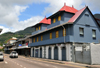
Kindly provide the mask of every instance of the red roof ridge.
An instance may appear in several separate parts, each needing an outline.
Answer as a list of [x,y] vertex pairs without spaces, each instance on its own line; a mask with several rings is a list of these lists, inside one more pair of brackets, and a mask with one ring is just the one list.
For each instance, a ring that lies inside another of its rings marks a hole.
[[87,6],[83,8],[75,13],[75,15],[67,22],[70,23],[75,22],[75,21],[86,8]]
[[47,19],[45,15],[45,18],[41,21],[38,23],[50,24],[51,24],[51,19]]
[[79,10],[75,9],[72,5],[72,7],[68,6],[67,7],[65,2],[64,5],[59,11],[64,11],[72,13],[75,13]]

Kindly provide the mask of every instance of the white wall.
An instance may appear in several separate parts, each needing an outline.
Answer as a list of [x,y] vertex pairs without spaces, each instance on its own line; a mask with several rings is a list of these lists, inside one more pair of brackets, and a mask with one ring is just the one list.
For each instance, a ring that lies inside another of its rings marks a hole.
[[97,44],[91,44],[91,64],[100,64],[100,44],[95,45]]

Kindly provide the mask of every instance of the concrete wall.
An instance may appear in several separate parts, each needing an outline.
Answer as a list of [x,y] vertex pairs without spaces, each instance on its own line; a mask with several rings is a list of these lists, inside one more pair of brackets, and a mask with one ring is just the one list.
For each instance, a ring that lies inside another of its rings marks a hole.
[[75,44],[75,62],[83,63],[90,64],[91,62],[90,49],[90,45],[88,44],[83,45],[85,44]]
[[100,64],[100,44],[91,44],[91,64]]

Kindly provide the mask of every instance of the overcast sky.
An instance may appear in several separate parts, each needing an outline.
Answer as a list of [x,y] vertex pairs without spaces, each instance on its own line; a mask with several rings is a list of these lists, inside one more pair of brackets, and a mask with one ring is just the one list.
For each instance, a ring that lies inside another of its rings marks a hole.
[[100,7],[99,9],[100,3],[99,5],[100,1],[100,0],[0,0],[0,28],[4,29],[3,30],[2,33],[8,32],[9,31],[14,32],[16,31],[25,29],[27,27],[34,25],[39,22],[46,16],[48,17],[49,16],[56,12],[62,7],[63,7],[64,3],[66,3],[66,5],[71,6],[73,5],[77,10],[78,8],[78,10],[83,8],[84,6],[85,8],[85,5],[89,7],[93,14],[98,13],[100,13]]

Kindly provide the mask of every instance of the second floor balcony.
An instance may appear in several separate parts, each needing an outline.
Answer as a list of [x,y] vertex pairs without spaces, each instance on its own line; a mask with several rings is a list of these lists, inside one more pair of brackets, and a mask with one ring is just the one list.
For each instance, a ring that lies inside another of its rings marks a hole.
[[64,43],[64,39],[66,43],[67,42],[74,41],[70,39],[73,39],[73,36],[67,35],[69,36],[65,36],[65,40],[64,37],[62,37],[51,39],[41,41],[33,43],[31,43],[30,42],[29,47],[34,46],[49,45],[61,43]]

